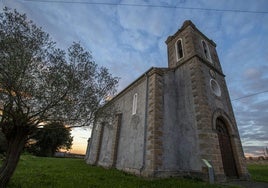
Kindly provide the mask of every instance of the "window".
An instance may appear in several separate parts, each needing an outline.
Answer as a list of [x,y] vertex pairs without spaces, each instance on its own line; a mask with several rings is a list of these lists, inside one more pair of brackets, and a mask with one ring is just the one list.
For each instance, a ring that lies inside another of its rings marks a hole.
[[207,60],[211,62],[211,57],[209,49],[205,41],[203,40],[202,39],[202,43],[204,54]]
[[176,43],[177,61],[179,61],[183,56],[182,40],[183,39],[178,39]]
[[137,110],[137,98],[138,96],[136,92],[133,97],[133,101],[132,110],[132,115],[135,115]]

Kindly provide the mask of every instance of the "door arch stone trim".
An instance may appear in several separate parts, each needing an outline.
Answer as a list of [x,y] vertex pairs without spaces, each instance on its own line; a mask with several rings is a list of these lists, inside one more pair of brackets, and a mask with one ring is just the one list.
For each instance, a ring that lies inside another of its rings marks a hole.
[[236,137],[234,138],[238,137],[236,129],[233,123],[225,111],[221,109],[218,109],[214,111],[212,117],[212,130],[215,131],[216,131],[216,122],[217,118],[220,118],[226,123],[224,124],[229,125],[227,127],[229,134],[230,137]]

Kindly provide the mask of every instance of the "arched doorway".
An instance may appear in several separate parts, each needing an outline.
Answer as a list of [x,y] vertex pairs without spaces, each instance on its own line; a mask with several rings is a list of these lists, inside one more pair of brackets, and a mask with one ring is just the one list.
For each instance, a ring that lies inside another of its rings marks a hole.
[[228,177],[238,177],[238,175],[234,157],[232,147],[229,133],[225,123],[222,119],[218,118],[216,120],[216,128],[218,136],[220,149],[221,151],[222,161],[225,174]]

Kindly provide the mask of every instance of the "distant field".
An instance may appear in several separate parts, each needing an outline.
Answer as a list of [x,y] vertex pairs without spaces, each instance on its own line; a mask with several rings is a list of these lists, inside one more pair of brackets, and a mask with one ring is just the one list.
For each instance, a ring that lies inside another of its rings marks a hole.
[[[54,158],[44,158],[27,155],[22,155],[19,165],[8,187],[9,188],[62,188],[95,188],[99,187],[132,188],[181,188],[179,187],[188,188],[214,188],[225,187],[227,186],[214,185],[210,185],[204,182],[187,179],[177,178],[173,178],[157,180],[150,180],[138,177],[113,169],[107,170],[100,167],[93,167],[85,164],[84,160],[80,159]],[[263,181],[268,179],[268,170],[267,166],[264,168],[257,165],[248,167],[253,175],[254,179]]]

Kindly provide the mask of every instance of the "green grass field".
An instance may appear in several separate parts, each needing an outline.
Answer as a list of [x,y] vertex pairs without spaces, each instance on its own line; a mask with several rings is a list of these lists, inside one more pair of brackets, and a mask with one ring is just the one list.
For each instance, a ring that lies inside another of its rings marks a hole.
[[[94,167],[85,164],[84,160],[80,159],[54,158],[45,158],[28,155],[23,155],[20,160],[19,164],[11,181],[8,188],[62,188],[86,188],[103,187],[142,188],[176,188],[189,188],[202,187],[206,188],[227,187],[220,185],[210,185],[204,182],[194,180],[178,178],[174,178],[151,180],[146,179],[127,174],[123,172],[113,169],[106,170],[100,167]],[[268,179],[268,170],[267,166],[263,168],[258,165],[251,165],[249,168],[254,179],[264,181]]]
[[248,169],[251,175],[252,180],[256,181],[267,182],[268,182],[268,163],[264,164],[250,164],[248,165]]
[[80,159],[54,158],[44,158],[27,155],[23,155],[8,187],[11,188],[51,188],[75,188],[114,187],[131,188],[142,187],[146,188],[155,187],[153,188],[174,187],[200,187],[209,188],[222,187],[218,185],[210,185],[206,183],[187,179],[174,178],[158,180],[149,180],[131,175],[125,173],[114,169],[107,170],[100,167],[93,167],[85,164],[84,160]]

